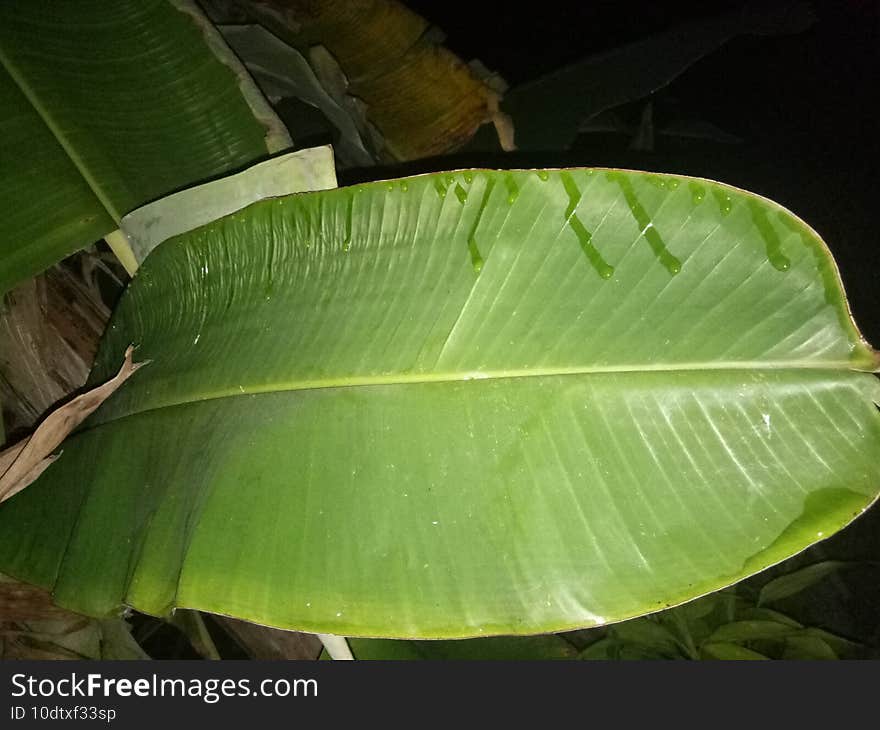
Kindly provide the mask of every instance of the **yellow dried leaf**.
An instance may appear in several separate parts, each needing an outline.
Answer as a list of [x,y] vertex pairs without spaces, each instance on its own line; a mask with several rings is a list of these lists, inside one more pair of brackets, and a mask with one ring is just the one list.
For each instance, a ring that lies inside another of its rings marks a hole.
[[302,49],[320,45],[331,53],[347,77],[349,94],[366,102],[368,119],[384,136],[387,155],[399,160],[409,160],[447,153],[465,144],[483,123],[494,122],[505,148],[513,147],[510,124],[497,109],[500,95],[454,54],[436,42],[425,19],[394,0],[253,0],[249,5],[255,20],[291,44]]

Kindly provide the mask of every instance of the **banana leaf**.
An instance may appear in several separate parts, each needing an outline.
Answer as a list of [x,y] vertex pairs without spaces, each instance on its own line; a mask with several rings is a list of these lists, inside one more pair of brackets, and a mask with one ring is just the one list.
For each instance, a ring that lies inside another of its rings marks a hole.
[[122,216],[138,206],[184,186],[233,170],[291,143],[273,112],[217,33],[191,3],[148,0],[53,2],[46,0],[8,0],[0,4],[0,243],[0,293],[115,230]]
[[91,383],[110,377],[131,342],[145,365],[95,413],[38,481],[0,506],[0,571],[51,589],[59,604],[90,615],[114,614],[125,604],[161,616],[179,605],[278,627],[349,636],[404,638],[445,638],[552,632],[622,620],[701,596],[775,564],[846,525],[876,500],[880,478],[880,385],[873,373],[879,361],[851,320],[835,263],[820,237],[794,214],[759,196],[706,180],[614,170],[454,171],[267,200],[160,244],[148,257],[118,305],[99,352]]

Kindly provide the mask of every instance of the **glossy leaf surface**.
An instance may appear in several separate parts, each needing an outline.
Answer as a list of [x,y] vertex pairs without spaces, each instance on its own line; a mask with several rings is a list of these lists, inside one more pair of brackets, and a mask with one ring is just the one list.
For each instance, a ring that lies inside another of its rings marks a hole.
[[704,180],[603,170],[440,173],[264,201],[161,245],[149,256],[116,311],[91,380],[108,378],[128,343],[138,343],[137,358],[151,360],[65,446],[64,454],[39,481],[0,507],[0,570],[54,589],[61,604],[99,615],[126,604],[157,614],[182,605],[271,625],[340,635],[435,638],[556,631],[629,618],[710,592],[778,562],[845,525],[875,500],[880,472],[880,386],[872,373],[877,360],[851,323],[832,257],[812,229],[766,199]]

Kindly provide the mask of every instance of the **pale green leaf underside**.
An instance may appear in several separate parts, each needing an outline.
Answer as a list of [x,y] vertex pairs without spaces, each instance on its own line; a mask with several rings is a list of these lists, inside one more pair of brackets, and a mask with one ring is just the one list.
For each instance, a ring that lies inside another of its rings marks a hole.
[[0,11],[0,293],[115,229],[121,217],[136,207],[179,188],[237,168],[267,154],[266,129],[253,115],[233,71],[214,56],[195,20],[163,0],[145,0],[55,2],[48,0],[3,0]]
[[104,405],[40,480],[0,508],[0,570],[53,588],[60,603],[90,613],[107,613],[125,603],[155,614],[183,605],[284,627],[354,636],[449,637],[552,631],[624,619],[711,591],[783,559],[846,524],[875,500],[880,474],[880,387],[872,373],[876,359],[850,321],[833,261],[819,238],[799,220],[770,201],[708,181],[602,170],[447,173],[267,200],[160,246],[148,257],[114,316],[92,379],[107,378],[129,342],[139,343],[138,358],[153,360]]
[[271,158],[244,170],[167,196],[134,210],[122,219],[121,226],[138,266],[158,244],[172,237],[185,233],[231,213],[236,212],[259,200],[307,191],[331,189],[337,187],[332,147],[328,146],[304,149]]

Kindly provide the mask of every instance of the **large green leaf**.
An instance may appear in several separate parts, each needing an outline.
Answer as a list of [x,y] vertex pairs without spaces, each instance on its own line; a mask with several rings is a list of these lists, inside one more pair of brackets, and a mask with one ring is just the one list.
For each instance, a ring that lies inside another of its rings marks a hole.
[[53,589],[59,603],[89,614],[111,613],[124,603],[157,615],[181,605],[277,626],[351,636],[454,637],[555,631],[624,619],[704,594],[774,564],[846,524],[875,501],[880,481],[880,384],[871,373],[878,360],[851,322],[833,260],[816,233],[789,212],[758,196],[704,180],[604,170],[441,173],[268,200],[161,244],[146,260],[116,311],[91,378],[96,382],[114,373],[131,341],[148,364],[102,407],[39,481],[0,507],[0,570]]
[[4,0],[0,10],[0,292],[114,230],[122,216],[138,206],[181,187],[245,165],[280,145],[271,112],[251,82],[237,74],[231,52],[221,61],[222,43],[190,3],[161,0],[79,0],[73,3],[44,0]]

